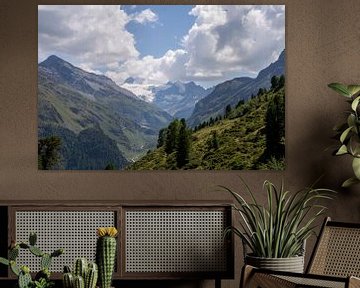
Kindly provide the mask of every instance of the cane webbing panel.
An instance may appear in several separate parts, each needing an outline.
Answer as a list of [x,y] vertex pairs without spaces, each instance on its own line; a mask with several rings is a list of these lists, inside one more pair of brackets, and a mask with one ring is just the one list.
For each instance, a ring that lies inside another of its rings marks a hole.
[[[50,269],[53,272],[62,272],[64,264],[72,267],[74,260],[79,257],[84,257],[91,261],[95,261],[96,241],[96,228],[106,226],[115,226],[115,211],[16,211],[16,242],[24,241],[28,243],[29,232],[37,232],[37,246],[47,253],[50,253],[57,249],[62,248],[66,251],[64,254],[53,259]],[[18,263],[22,263],[28,265],[31,271],[39,271],[40,267],[40,258],[34,256],[28,251],[21,250],[18,259]]]
[[138,211],[125,211],[125,272],[143,272],[147,273],[156,272],[220,272],[227,270],[225,243],[224,245],[223,232],[226,226],[226,217],[224,211],[206,210],[138,210]]
[[250,288],[271,288],[275,287],[288,288],[295,288],[297,287],[295,283],[286,280],[279,277],[274,276],[270,274],[256,273],[247,281],[243,287]]
[[282,279],[286,280],[297,285],[293,287],[320,287],[325,288],[323,287],[330,288],[345,288],[345,278],[343,282],[320,279],[312,278],[307,278],[288,276],[276,276]]
[[323,232],[321,240],[319,244],[317,252],[309,272],[315,274],[337,276],[353,276],[360,277],[360,229],[358,228],[326,226]]

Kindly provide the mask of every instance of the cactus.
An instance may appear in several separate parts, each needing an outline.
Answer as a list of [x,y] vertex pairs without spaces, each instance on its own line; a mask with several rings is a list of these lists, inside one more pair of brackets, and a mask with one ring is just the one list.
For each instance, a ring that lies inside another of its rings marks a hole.
[[110,288],[111,286],[112,276],[114,269],[116,254],[116,238],[117,232],[116,228],[112,227],[108,227],[106,228],[98,228],[97,233],[99,237],[97,240],[96,255],[96,259],[99,271],[99,283],[100,288]]
[[8,266],[10,264],[9,260],[2,257],[0,257],[0,263]]
[[98,267],[96,263],[89,263],[87,273],[86,271],[85,284],[85,288],[95,288],[96,286],[97,281],[98,277]]
[[[29,272],[29,268],[27,266],[26,268],[28,269],[22,269],[22,270],[19,275],[18,282],[18,284],[19,288],[28,288],[32,282],[32,280],[31,276]],[[23,271],[26,270],[27,270],[27,272]]]
[[51,257],[57,257],[64,253],[64,250],[62,249],[59,249],[55,250],[55,251],[51,253]]
[[80,276],[84,279],[85,279],[86,273],[88,267],[88,263],[86,258],[79,258],[75,261],[74,272],[75,276]]
[[[53,282],[50,281],[50,273],[49,268],[53,257],[59,256],[63,253],[63,249],[59,249],[50,254],[45,253],[35,246],[37,237],[35,233],[31,233],[29,237],[29,244],[23,242],[17,243],[15,241],[11,241],[8,253],[8,259],[0,257],[0,263],[9,266],[14,274],[18,277],[18,284],[19,288],[38,287],[43,287],[45,285],[49,285]],[[19,267],[16,262],[20,249],[28,250],[29,252],[38,257],[41,257],[41,264],[40,262],[41,270],[35,275],[35,281],[32,280],[29,267],[25,266]]]
[[50,254],[44,253],[42,257],[41,258],[41,264],[40,262],[41,269],[45,269],[45,268],[49,269],[52,261],[52,258]]
[[27,244],[22,242],[22,243],[19,244],[19,247],[23,249],[29,249],[30,245]]
[[10,266],[10,267],[13,273],[17,276],[19,276],[19,275],[21,271],[19,267],[17,266],[15,261],[13,260],[12,260],[9,262]]
[[66,288],[73,288],[74,286],[74,277],[72,273],[66,272],[68,273],[64,273],[62,278],[63,282],[63,287]]
[[42,257],[44,253],[37,247],[35,246],[31,246],[28,248],[30,252],[34,255],[38,257]]
[[49,280],[51,274],[48,268],[45,268],[41,270],[35,275],[35,280],[40,281],[42,278],[45,279]]
[[37,241],[37,237],[36,233],[32,232],[31,232],[29,236],[29,243],[31,246],[35,246]]
[[84,280],[82,276],[77,275],[77,276],[74,277],[73,286],[75,288],[85,288],[85,285]]
[[15,246],[15,247],[9,250],[8,253],[9,260],[13,260],[15,261],[19,254],[19,246]]
[[[83,288],[95,288],[97,283],[98,275],[98,269],[96,263],[92,263],[86,264],[88,263],[87,259],[83,258],[77,258],[74,264],[74,271],[72,274],[69,266],[64,266],[63,280],[63,284],[64,288],[78,288],[74,285],[76,280],[78,286],[84,285]],[[80,277],[82,279],[83,285],[81,282]]]
[[63,273],[71,273],[71,268],[69,266],[65,265],[63,269]]

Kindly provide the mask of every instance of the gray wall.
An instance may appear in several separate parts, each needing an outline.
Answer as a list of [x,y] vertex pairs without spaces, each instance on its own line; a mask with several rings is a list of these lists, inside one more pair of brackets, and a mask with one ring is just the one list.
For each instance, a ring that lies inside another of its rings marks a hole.
[[[100,171],[96,172],[79,171],[66,171],[58,172],[37,171],[37,5],[41,1],[29,0],[22,2],[0,0],[0,98],[0,200],[147,200],[211,200],[230,199],[226,194],[215,191],[213,185],[222,184],[236,189],[240,187],[239,174],[243,177],[264,202],[265,196],[261,189],[262,183],[267,178],[279,184],[283,178],[289,190],[296,190],[310,184],[322,174],[321,186],[338,190],[338,198],[330,204],[328,214],[337,220],[360,222],[360,196],[359,186],[346,190],[339,189],[341,182],[351,174],[351,165],[347,157],[335,158],[326,148],[335,143],[331,139],[333,126],[343,119],[346,106],[344,99],[329,90],[326,85],[331,82],[360,83],[360,22],[357,20],[360,14],[360,1],[353,0],[251,1],[225,1],[236,4],[286,4],[286,158],[287,166],[284,172],[245,171],[241,172],[123,172]],[[237,287],[241,265],[240,247],[237,242],[236,281],[224,281],[225,287]],[[62,3],[81,4],[82,1],[48,1],[40,4]],[[134,0],[130,3],[164,3],[160,1],[138,1]],[[211,287],[213,282],[206,282],[199,286]],[[207,3],[220,3],[215,1],[196,1]],[[307,251],[313,249],[311,240]],[[178,3],[174,0],[165,3]]]

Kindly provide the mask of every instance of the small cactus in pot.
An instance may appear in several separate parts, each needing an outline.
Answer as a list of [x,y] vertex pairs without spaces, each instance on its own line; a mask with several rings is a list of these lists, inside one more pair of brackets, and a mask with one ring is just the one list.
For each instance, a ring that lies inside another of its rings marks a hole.
[[99,288],[110,288],[111,286],[112,277],[114,270],[115,261],[116,255],[116,245],[117,247],[116,237],[118,233],[117,229],[114,227],[102,227],[97,229],[97,234],[98,236],[96,250],[96,259],[99,270]]
[[74,267],[74,271],[72,274],[70,267],[66,266],[64,267],[63,280],[63,288],[95,288],[97,283],[98,275],[98,269],[97,264],[92,262],[88,263],[87,259],[83,258],[78,258],[75,262]]

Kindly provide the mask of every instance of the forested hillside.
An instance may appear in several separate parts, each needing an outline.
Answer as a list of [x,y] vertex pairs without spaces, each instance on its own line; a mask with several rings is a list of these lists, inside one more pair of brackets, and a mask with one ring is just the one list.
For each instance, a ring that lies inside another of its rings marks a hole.
[[271,89],[260,88],[257,94],[246,101],[240,100],[235,107],[227,106],[223,108],[223,112],[210,120],[199,124],[193,129],[189,128],[185,120],[176,119],[159,132],[157,149],[148,152],[145,156],[131,165],[126,169],[141,170],[174,169],[185,169],[212,170],[273,169],[280,170],[284,169],[285,141],[285,105],[284,76],[279,77],[275,76],[271,80]]

